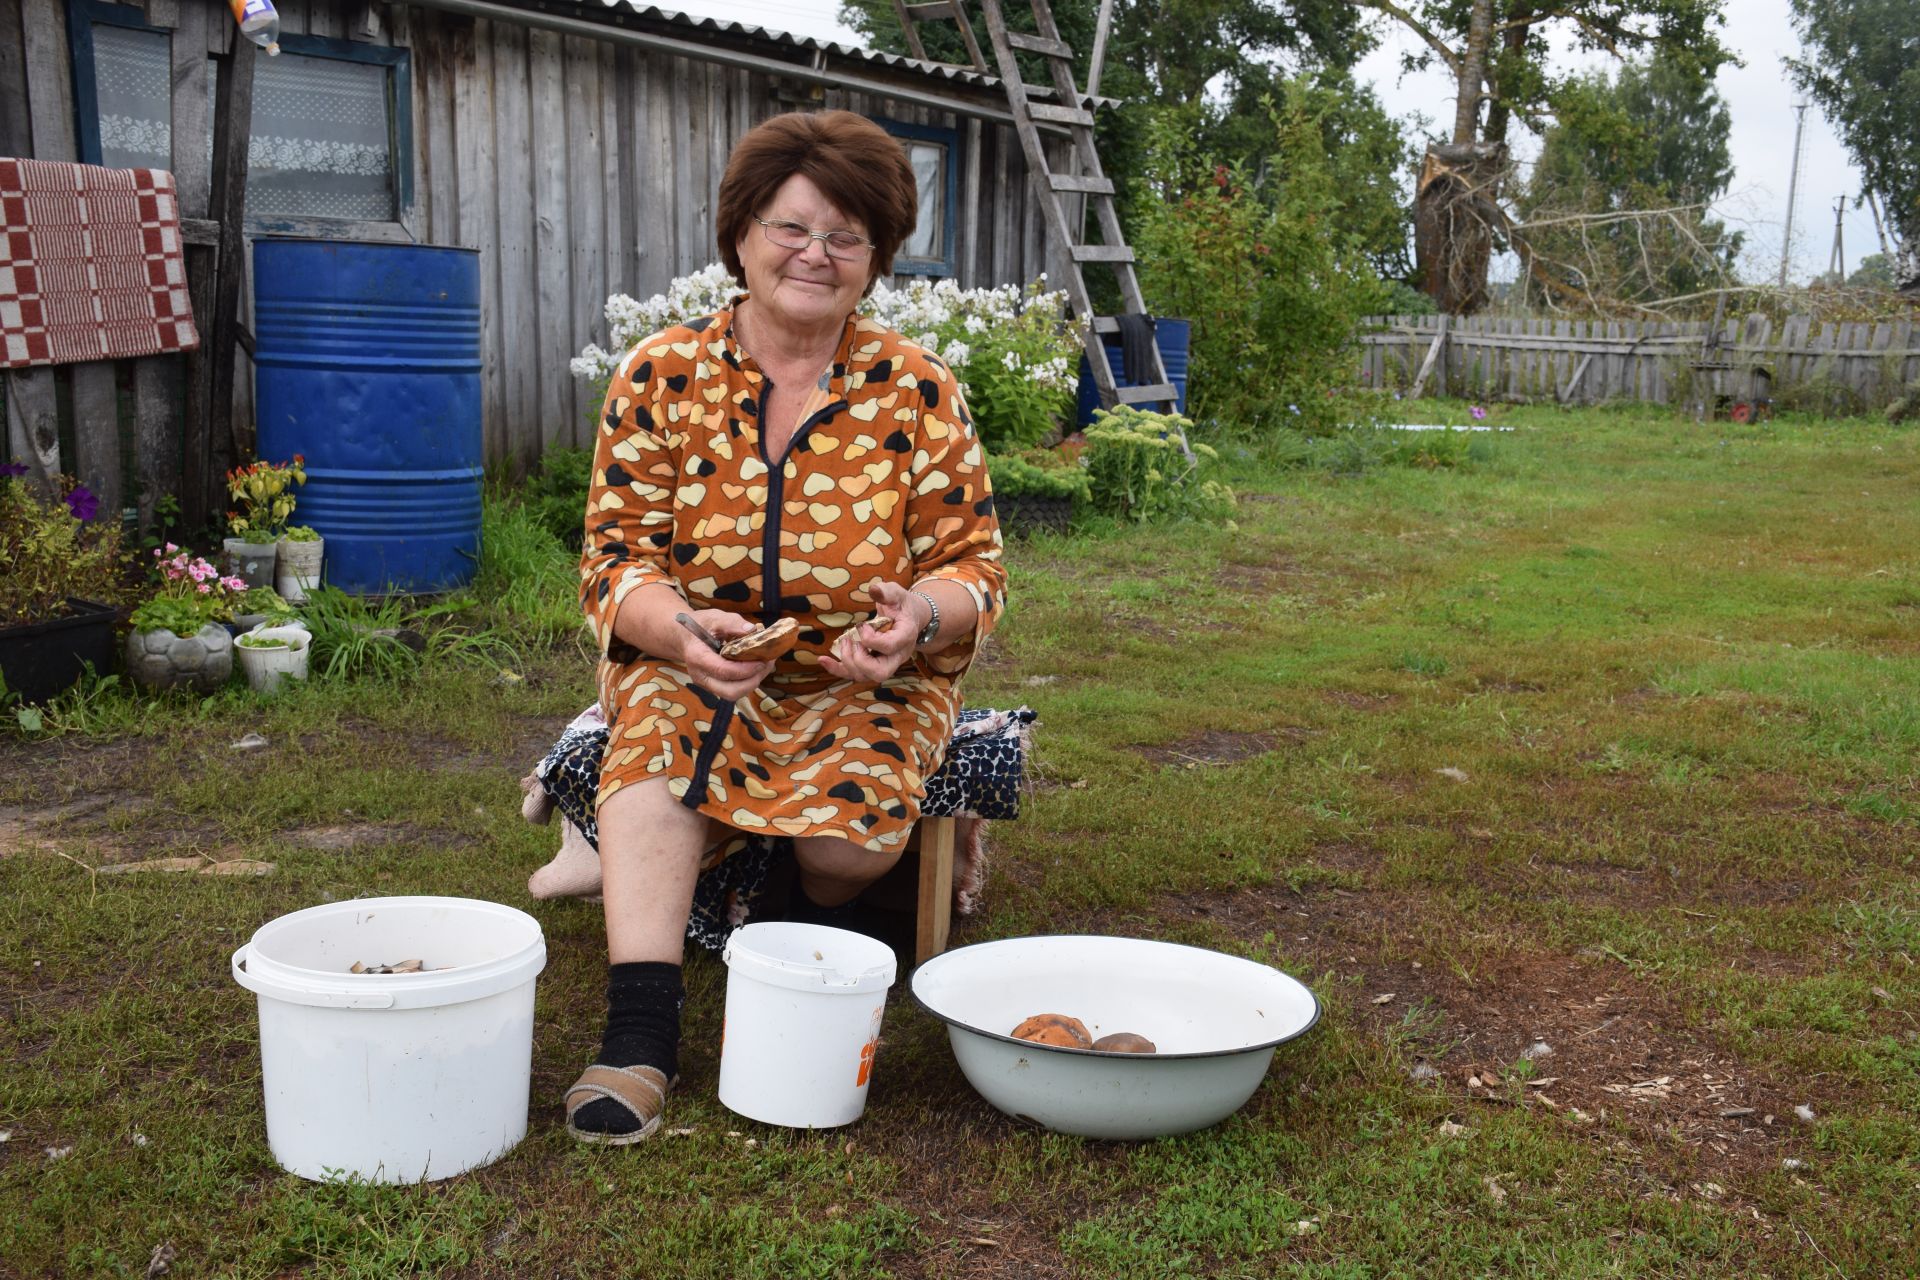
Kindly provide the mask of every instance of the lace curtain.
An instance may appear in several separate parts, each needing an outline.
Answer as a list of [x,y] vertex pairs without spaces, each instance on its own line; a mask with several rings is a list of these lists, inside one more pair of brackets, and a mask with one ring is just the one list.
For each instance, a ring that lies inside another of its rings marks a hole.
[[[388,70],[385,66],[284,53],[256,61],[252,130],[249,149],[248,214],[254,216],[312,217],[387,221],[397,217],[390,148]],[[210,121],[219,68],[210,60],[208,81]]]
[[[257,216],[306,217],[391,221],[397,216],[391,149],[389,68],[379,65],[286,53],[257,59],[249,156],[248,213]],[[110,167],[172,169],[170,37],[165,33],[99,23],[93,26],[95,74],[101,133],[101,163]],[[208,120],[212,121],[219,64],[208,61]],[[204,146],[211,158],[211,125]]]
[[901,256],[911,259],[942,261],[946,256],[945,206],[948,147],[941,143],[913,140],[904,142],[918,187],[919,217],[917,225],[900,250]]
[[97,23],[93,28],[95,73],[101,137],[101,163],[108,167],[172,170],[170,131],[170,42],[168,34]]

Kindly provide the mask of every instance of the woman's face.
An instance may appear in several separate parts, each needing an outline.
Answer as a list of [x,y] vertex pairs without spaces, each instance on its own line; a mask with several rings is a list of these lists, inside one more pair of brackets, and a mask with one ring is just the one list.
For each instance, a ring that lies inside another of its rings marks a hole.
[[[867,286],[873,261],[870,256],[854,261],[831,258],[822,239],[811,239],[805,249],[786,249],[769,242],[760,223],[750,220],[736,246],[752,298],[762,323],[800,332],[840,325],[855,306]],[[819,232],[846,230],[866,237],[866,225],[839,212],[808,177],[796,173],[781,185],[763,208],[754,211],[760,219],[792,221]]]

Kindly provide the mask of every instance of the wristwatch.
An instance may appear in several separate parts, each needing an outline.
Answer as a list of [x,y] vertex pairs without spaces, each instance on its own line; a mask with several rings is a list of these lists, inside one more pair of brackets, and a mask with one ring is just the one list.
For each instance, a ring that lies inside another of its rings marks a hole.
[[925,592],[915,590],[910,593],[917,596],[927,603],[930,611],[929,622],[916,638],[916,647],[922,647],[930,644],[937,634],[940,626],[940,612],[937,604],[933,598]]

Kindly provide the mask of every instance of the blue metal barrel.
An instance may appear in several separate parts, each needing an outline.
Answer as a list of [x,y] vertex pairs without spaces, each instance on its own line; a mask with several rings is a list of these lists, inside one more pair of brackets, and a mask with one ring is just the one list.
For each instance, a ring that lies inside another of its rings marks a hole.
[[475,250],[430,246],[262,238],[254,246],[258,456],[277,463],[304,454],[308,479],[297,493],[296,522],[314,527],[326,540],[324,581],[354,594],[443,591],[470,583],[477,565],[481,529],[482,443],[479,253]]
[[[1185,413],[1190,347],[1190,324],[1189,320],[1155,317],[1155,339],[1170,380],[1177,390],[1176,409]],[[1091,424],[1094,413],[1100,406],[1097,388],[1087,359],[1083,354],[1080,360],[1077,424],[1081,429]],[[1125,377],[1122,366],[1122,350],[1119,335],[1106,335],[1103,343],[1118,386],[1133,385]],[[1139,407],[1158,410],[1160,405],[1148,404]]]

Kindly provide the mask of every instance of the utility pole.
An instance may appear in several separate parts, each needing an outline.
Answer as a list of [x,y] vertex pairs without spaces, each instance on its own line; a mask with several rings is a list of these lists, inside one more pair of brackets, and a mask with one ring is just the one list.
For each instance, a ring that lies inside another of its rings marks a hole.
[[1882,253],[1891,265],[1894,258],[1893,249],[1889,241],[1879,203],[1872,189],[1868,188],[1863,193],[1873,216],[1876,233]]
[[1791,253],[1798,180],[1800,176],[1804,130],[1804,119],[1809,103],[1803,102],[1795,105],[1797,124],[1791,166],[1788,202],[1778,283],[1781,288],[1786,287]]
[[1843,232],[1843,219],[1846,202],[1845,194],[1836,197],[1834,237],[1827,271],[1834,277],[1836,285],[1845,283]]

